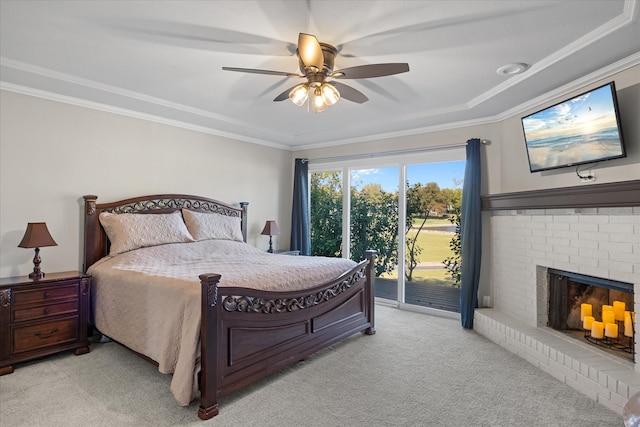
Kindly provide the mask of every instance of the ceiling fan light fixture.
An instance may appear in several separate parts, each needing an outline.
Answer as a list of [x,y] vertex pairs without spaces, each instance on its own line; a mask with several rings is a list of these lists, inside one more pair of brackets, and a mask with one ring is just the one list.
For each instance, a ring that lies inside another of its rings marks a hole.
[[327,83],[322,83],[321,88],[322,99],[325,105],[334,105],[340,98],[340,94],[338,90],[332,85]]
[[385,63],[361,65],[335,70],[334,65],[338,50],[335,46],[325,43],[319,42],[315,36],[299,32],[298,43],[296,52],[300,74],[288,72],[250,68],[222,67],[223,70],[277,76],[300,78],[305,78],[306,82],[289,88],[278,94],[272,101],[277,102],[285,101],[288,97],[297,107],[307,104],[307,111],[322,111],[335,104],[342,98],[360,104],[368,101],[367,96],[353,87],[331,79],[364,79],[395,75],[409,71],[409,65],[405,63]]
[[308,98],[309,86],[306,84],[300,84],[292,89],[289,95],[290,100],[297,106],[301,106],[305,103]]
[[320,112],[326,110],[328,106],[324,101],[320,87],[316,87],[318,88],[315,88],[311,102],[311,109],[315,112]]

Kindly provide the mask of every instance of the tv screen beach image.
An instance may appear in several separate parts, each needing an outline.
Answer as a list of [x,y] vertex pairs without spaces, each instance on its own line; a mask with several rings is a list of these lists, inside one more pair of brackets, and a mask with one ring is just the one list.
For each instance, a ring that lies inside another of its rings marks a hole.
[[624,155],[617,119],[612,85],[606,85],[523,118],[522,121],[531,170],[536,171],[597,161],[617,157]]

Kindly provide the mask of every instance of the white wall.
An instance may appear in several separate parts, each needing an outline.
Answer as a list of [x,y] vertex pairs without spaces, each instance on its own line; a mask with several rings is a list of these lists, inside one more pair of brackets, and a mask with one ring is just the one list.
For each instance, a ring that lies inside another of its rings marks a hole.
[[48,272],[81,269],[81,203],[83,194],[99,195],[98,203],[112,201],[139,195],[176,193],[207,196],[232,204],[249,200],[249,243],[258,247],[268,247],[268,238],[259,234],[266,219],[277,219],[283,237],[273,239],[277,248],[288,248],[291,198],[291,152],[242,142],[156,123],[9,92],[3,90],[0,94],[0,277],[23,275],[32,271],[33,250],[16,247],[23,236],[27,222],[45,221],[58,246],[41,248],[42,270]]

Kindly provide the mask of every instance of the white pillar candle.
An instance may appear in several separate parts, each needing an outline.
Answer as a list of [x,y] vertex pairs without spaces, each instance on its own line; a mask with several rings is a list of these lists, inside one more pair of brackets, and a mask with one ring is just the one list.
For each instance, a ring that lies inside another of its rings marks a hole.
[[584,317],[587,316],[592,316],[592,306],[591,304],[583,303],[581,305],[581,321],[584,321]]
[[614,323],[606,323],[605,326],[605,336],[609,337],[610,338],[617,338],[618,336],[618,325]]
[[615,320],[618,321],[623,321],[624,319],[624,314],[626,307],[626,306],[625,302],[621,301],[613,301],[613,309],[615,316]]
[[601,322],[597,321],[593,321],[592,325],[591,334],[592,337],[598,339],[602,339],[604,336],[604,324]]

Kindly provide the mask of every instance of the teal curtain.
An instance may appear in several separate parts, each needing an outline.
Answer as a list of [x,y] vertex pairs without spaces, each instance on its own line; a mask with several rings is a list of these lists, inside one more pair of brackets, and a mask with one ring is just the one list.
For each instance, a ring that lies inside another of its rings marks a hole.
[[310,229],[310,208],[308,170],[308,161],[305,159],[295,159],[292,212],[290,250],[296,250],[300,251],[300,255],[310,255],[311,248]]
[[460,303],[462,328],[473,329],[474,310],[478,305],[478,292],[481,258],[481,241],[482,237],[481,220],[481,176],[480,153],[481,141],[477,139],[467,140],[466,153],[466,160],[461,207],[461,284]]

